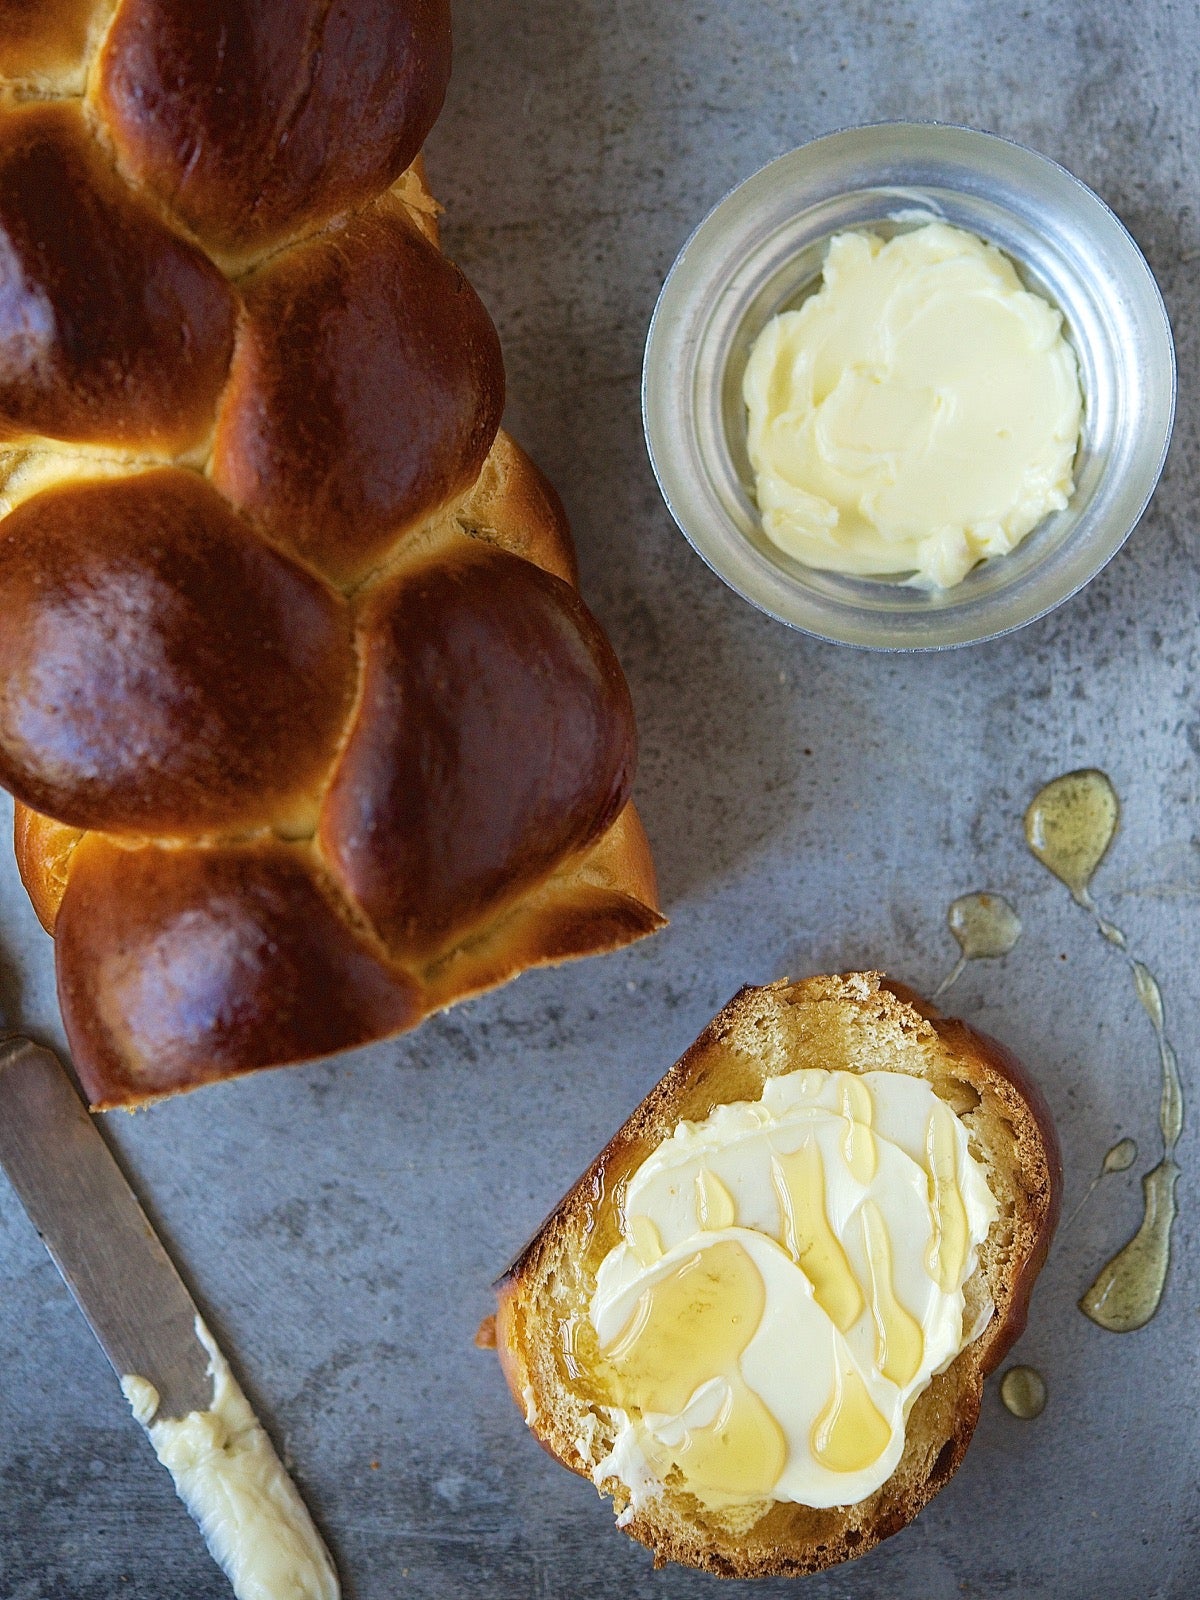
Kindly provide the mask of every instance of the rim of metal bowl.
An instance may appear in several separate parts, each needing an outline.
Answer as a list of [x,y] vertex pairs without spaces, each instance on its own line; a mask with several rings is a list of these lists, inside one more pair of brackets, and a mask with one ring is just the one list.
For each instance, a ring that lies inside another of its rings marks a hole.
[[[768,615],[817,638],[886,652],[937,650],[993,639],[1035,621],[1076,594],[1119,550],[1142,517],[1160,477],[1172,433],[1177,381],[1174,345],[1162,293],[1142,253],[1123,223],[1096,193],[1053,159],[994,134],[953,124],[903,121],[856,125],[825,135],[774,159],[734,188],[707,214],[685,243],[664,283],[648,331],[642,377],[643,426],[652,466],[669,511],[698,554],[728,585]],[[747,324],[795,301],[817,275],[828,237],[842,227],[905,225],[920,216],[944,216],[994,239],[1028,281],[1061,309],[1080,363],[1085,400],[1084,434],[1071,504],[1038,527],[1012,554],[984,563],[953,590],[933,593],[879,580],[853,579],[802,567],[769,544],[762,530],[731,432],[728,369]],[[1065,220],[1090,244],[1103,270],[1093,278],[1057,241],[1056,225]]]

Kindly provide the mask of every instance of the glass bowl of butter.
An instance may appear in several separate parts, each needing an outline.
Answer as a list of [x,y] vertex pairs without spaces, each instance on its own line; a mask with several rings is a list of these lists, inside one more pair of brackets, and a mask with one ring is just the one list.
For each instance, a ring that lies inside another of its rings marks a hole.
[[1055,162],[993,135],[943,124],[891,123],[848,129],[811,142],[769,164],[722,201],[687,242],[663,288],[648,335],[643,378],[643,416],[651,460],[669,510],[696,550],[729,585],[766,613],[818,637],[868,648],[903,651],[944,648],[996,637],[1034,620],[1069,598],[1117,552],[1143,513],[1162,470],[1175,411],[1174,342],[1158,285],[1130,233],[1096,195]]

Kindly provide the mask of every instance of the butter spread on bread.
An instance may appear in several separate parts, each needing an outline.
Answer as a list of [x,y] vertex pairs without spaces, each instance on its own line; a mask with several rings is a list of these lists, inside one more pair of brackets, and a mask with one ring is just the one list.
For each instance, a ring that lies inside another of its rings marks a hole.
[[742,990],[658,1084],[543,1225],[498,1286],[495,1347],[531,1430],[552,1454],[613,1498],[620,1526],[653,1551],[657,1565],[670,1559],[731,1577],[807,1573],[862,1553],[907,1523],[958,1468],[978,1417],[984,1380],[1019,1335],[1058,1214],[1062,1168],[1052,1121],[1042,1097],[1008,1050],[875,973],[854,973]]
[[499,426],[506,392],[499,340],[483,302],[442,251],[418,152],[442,105],[450,64],[450,0],[0,0],[0,782],[15,795],[18,864],[40,918],[55,937],[59,997],[76,1068],[94,1107],[127,1106],[241,1072],[310,1058],[384,1037],[530,966],[615,948],[661,925],[647,843],[629,800],[636,755],[632,702],[612,648],[577,593],[570,533],[557,495]]
[[[620,1209],[624,1236],[601,1263],[588,1315],[598,1344],[597,1381],[627,1417],[610,1458],[617,1477],[631,1435],[659,1483],[676,1467],[689,1490],[712,1507],[769,1497],[823,1507],[861,1499],[889,1477],[903,1450],[905,1416],[916,1396],[978,1329],[964,1328],[964,1287],[998,1208],[962,1123],[924,1080],[900,1074],[831,1072],[809,1067],[767,1081],[760,1101],[717,1106],[701,1123],[683,1121],[630,1178]],[[641,1471],[628,1487],[633,1511],[648,1479]],[[601,1461],[593,1475],[602,1484],[611,1468]]]

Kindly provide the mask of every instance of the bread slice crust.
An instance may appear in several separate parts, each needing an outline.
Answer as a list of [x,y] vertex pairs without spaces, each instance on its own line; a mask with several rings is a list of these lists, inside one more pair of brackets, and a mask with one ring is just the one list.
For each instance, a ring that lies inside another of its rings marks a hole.
[[986,1327],[918,1397],[909,1415],[904,1452],[892,1476],[857,1505],[820,1509],[773,1501],[739,1515],[713,1513],[674,1482],[630,1515],[627,1487],[614,1477],[601,1481],[600,1492],[612,1496],[626,1532],[653,1551],[656,1567],[672,1561],[731,1578],[807,1574],[862,1554],[905,1526],[956,1472],[978,1420],[985,1377],[996,1368],[1025,1326],[1033,1283],[1048,1253],[1061,1202],[1061,1156],[1049,1108],[1021,1065],[1003,1045],[959,1020],[943,1016],[915,992],[872,971],[742,988],[650,1093],[546,1220],[497,1285],[496,1346],[507,1381],[539,1443],[564,1465],[589,1480],[612,1446],[616,1429],[611,1412],[570,1357],[571,1332],[584,1324],[598,1265],[618,1238],[621,1186],[681,1120],[703,1121],[718,1104],[757,1100],[767,1079],[807,1066],[863,1072],[891,1069],[923,1077],[962,1119],[1000,1207],[966,1291],[965,1325],[970,1326],[991,1299],[995,1309]]

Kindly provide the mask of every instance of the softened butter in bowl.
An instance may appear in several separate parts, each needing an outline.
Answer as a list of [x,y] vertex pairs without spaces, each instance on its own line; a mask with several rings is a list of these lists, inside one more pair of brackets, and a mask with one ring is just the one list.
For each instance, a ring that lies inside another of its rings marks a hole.
[[764,531],[781,550],[808,566],[864,576],[910,575],[904,581],[939,589],[956,586],[979,561],[1007,555],[1049,514],[1068,504],[1082,414],[1078,367],[1058,310],[1022,284],[1008,258],[970,232],[941,223],[927,223],[886,240],[872,232],[839,233],[830,240],[819,291],[768,321],[751,349],[743,386],[748,412],[748,449]]
[[[794,150],[747,179],[710,213],[683,248],[663,288],[648,335],[643,378],[643,412],[649,455],[670,512],[695,549],[726,583],[766,613],[825,640],[884,650],[938,649],[989,639],[1031,622],[1068,599],[1105,565],[1136,526],[1160,474],[1171,432],[1175,395],[1174,348],[1161,293],[1135,242],[1104,202],[1055,162],[988,133],[936,124],[892,123],[843,130]],[[799,310],[818,293],[831,240],[840,235],[875,236],[885,242],[919,233],[927,224],[965,231],[994,249],[1024,290],[1044,305],[1075,360],[1083,411],[1068,484],[1047,486],[1046,513],[1018,540],[1019,511],[978,519],[972,537],[982,556],[959,583],[946,583],[955,566],[897,560],[890,570],[839,570],[807,563],[768,535],[758,502],[744,384],[756,342],[777,314]],[[926,581],[910,581],[922,566]]]

